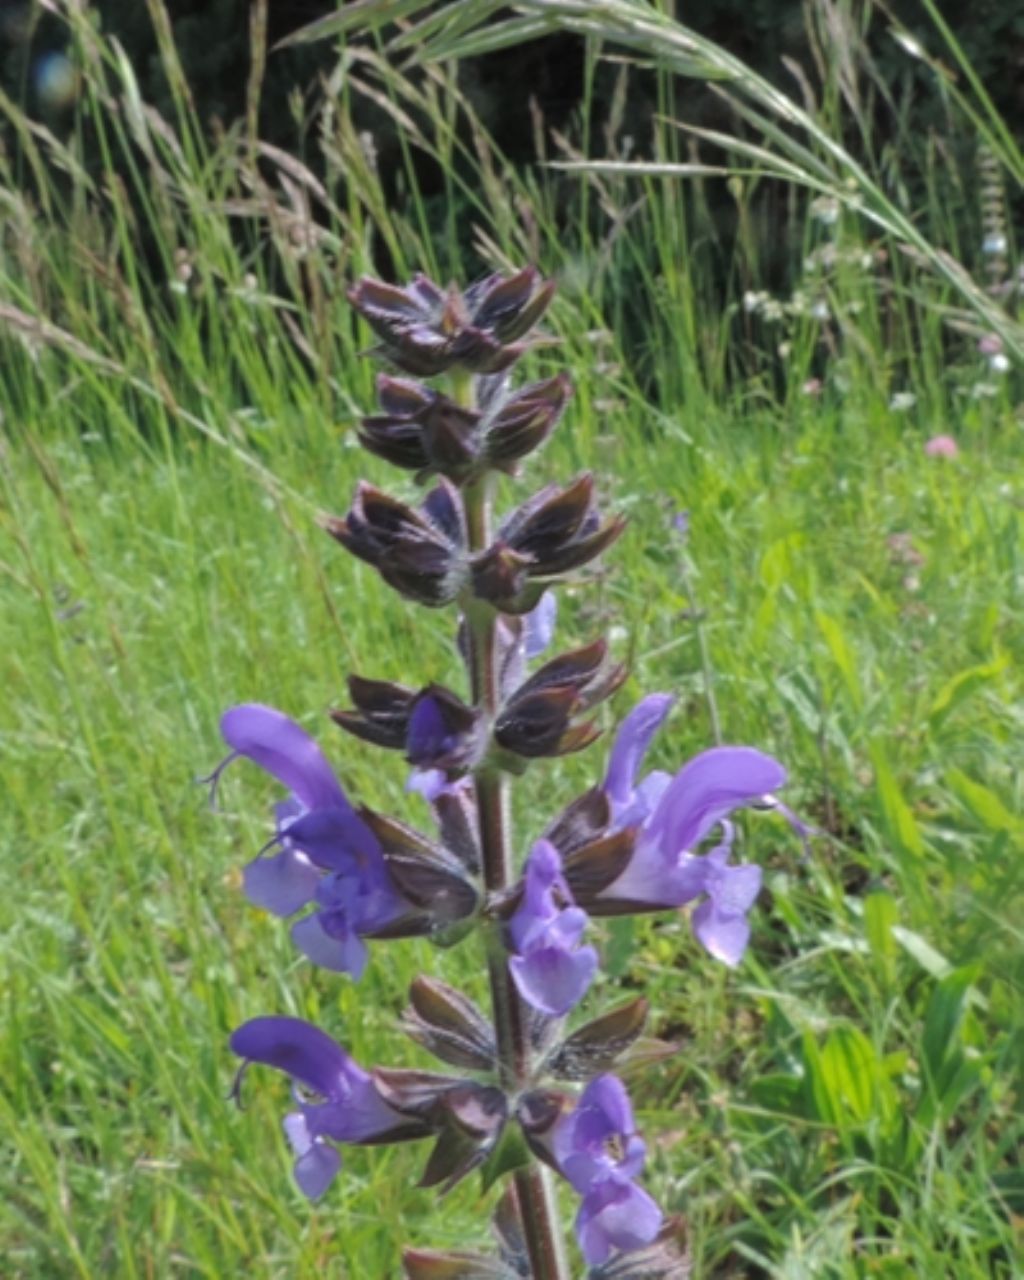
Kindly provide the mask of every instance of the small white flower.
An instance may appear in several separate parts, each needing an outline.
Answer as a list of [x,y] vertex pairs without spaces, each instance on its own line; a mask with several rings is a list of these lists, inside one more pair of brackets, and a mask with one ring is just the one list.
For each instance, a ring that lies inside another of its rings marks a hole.
[[994,232],[986,235],[983,241],[982,248],[982,253],[988,255],[997,256],[1005,254],[1007,250],[1007,239],[1002,233]]
[[916,397],[913,392],[902,391],[894,394],[890,401],[889,407],[892,412],[903,412],[914,407],[916,403]]

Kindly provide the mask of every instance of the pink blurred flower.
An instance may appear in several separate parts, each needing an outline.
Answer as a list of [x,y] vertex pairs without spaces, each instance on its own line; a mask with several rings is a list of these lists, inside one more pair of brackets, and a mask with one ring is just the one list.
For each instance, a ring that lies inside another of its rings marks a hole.
[[933,437],[927,441],[924,447],[926,455],[936,457],[956,458],[959,452],[957,443],[953,437],[944,434]]

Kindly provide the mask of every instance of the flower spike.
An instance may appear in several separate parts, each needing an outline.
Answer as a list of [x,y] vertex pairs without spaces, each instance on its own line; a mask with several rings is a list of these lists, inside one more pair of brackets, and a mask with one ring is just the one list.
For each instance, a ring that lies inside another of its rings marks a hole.
[[[528,814],[535,839],[520,844],[509,827],[509,784],[535,760],[583,749],[600,734],[595,708],[621,686],[626,674],[603,639],[542,659],[556,631],[556,587],[604,552],[623,533],[624,520],[599,514],[592,474],[545,486],[499,518],[492,507],[500,473],[511,477],[554,430],[573,393],[566,373],[515,386],[513,366],[537,341],[529,332],[549,307],[555,286],[531,268],[490,275],[463,289],[418,275],[404,287],[362,278],[347,296],[377,336],[376,352],[394,367],[377,380],[378,405],[358,425],[359,440],[370,453],[433,486],[414,504],[359,481],[348,514],[320,519],[328,533],[408,600],[434,609],[452,603],[459,615],[453,652],[465,666],[465,686],[349,678],[350,707],[330,712],[335,722],[362,743],[401,752],[412,770],[405,787],[425,799],[436,825],[430,834],[350,800],[319,746],[302,727],[272,707],[248,703],[225,712],[221,728],[231,754],[210,778],[214,788],[228,762],[248,758],[282,784],[274,838],[243,873],[249,899],[291,922],[291,939],[314,964],[360,976],[370,941],[424,936],[440,948],[453,946],[474,931],[485,935],[489,1006],[423,972],[412,983],[399,1026],[445,1065],[444,1072],[382,1065],[364,1070],[328,1034],[295,1017],[256,1017],[234,1031],[230,1047],[241,1059],[235,1094],[249,1065],[266,1065],[290,1077],[295,1104],[283,1120],[299,1187],[311,1200],[323,1194],[340,1170],[343,1146],[434,1138],[418,1185],[444,1193],[477,1168],[485,1186],[509,1176],[495,1219],[497,1255],[405,1248],[402,1260],[409,1280],[569,1280],[548,1179],[553,1171],[568,1181],[580,1199],[574,1225],[588,1280],[687,1280],[689,1264],[678,1219],[667,1220],[640,1182],[646,1153],[621,1074],[664,1059],[677,1047],[643,1035],[649,1004],[641,995],[565,1024],[595,982],[599,953],[583,940],[591,917],[690,907],[693,933],[707,951],[728,965],[738,964],[751,938],[748,915],[763,883],[760,867],[731,860],[739,808],[776,808],[805,841],[810,832],[774,795],[787,779],[782,764],[750,746],[722,746],[700,753],[676,772],[643,772],[643,761],[674,702],[667,693],[645,696],[619,726],[603,777],[554,816]],[[687,537],[687,514],[672,521],[677,535]]]

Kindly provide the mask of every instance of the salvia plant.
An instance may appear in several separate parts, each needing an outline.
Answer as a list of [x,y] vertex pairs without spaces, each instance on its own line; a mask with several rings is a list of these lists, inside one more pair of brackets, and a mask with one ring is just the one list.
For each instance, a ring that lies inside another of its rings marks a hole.
[[617,731],[602,779],[521,843],[509,825],[508,786],[533,760],[580,751],[599,736],[593,712],[625,679],[601,639],[536,665],[553,638],[556,610],[552,588],[602,553],[623,532],[623,520],[598,514],[591,475],[545,487],[499,519],[493,512],[496,484],[550,436],[571,395],[565,373],[517,388],[510,375],[553,295],[553,284],[528,268],[510,276],[492,275],[461,292],[419,275],[406,289],[363,278],[348,296],[380,340],[375,353],[397,372],[379,376],[379,411],[361,422],[360,438],[369,451],[431,484],[417,507],[361,482],[346,516],[323,520],[328,533],[407,598],[429,607],[454,606],[468,689],[461,693],[433,683],[421,688],[357,676],[348,680],[352,708],[332,712],[338,726],[365,742],[404,753],[437,824],[431,834],[351,802],[316,741],[282,712],[258,703],[232,707],[220,722],[231,755],[252,761],[283,785],[273,840],[244,870],[244,892],[258,907],[292,920],[291,940],[315,965],[360,978],[372,943],[424,935],[451,946],[472,934],[483,941],[490,984],[490,1013],[436,977],[415,978],[401,1027],[445,1066],[444,1071],[359,1066],[327,1032],[292,1016],[259,1016],[236,1029],[229,1044],[242,1063],[234,1090],[251,1063],[275,1068],[292,1079],[294,1107],[283,1120],[299,1188],[311,1199],[325,1194],[339,1170],[343,1145],[431,1140],[421,1184],[447,1191],[475,1169],[509,1180],[495,1215],[495,1256],[407,1248],[403,1262],[410,1280],[566,1280],[570,1274],[550,1175],[560,1175],[578,1197],[575,1232],[590,1280],[670,1279],[690,1274],[678,1220],[667,1218],[641,1183],[646,1152],[619,1069],[658,1052],[642,1035],[648,1002],[637,997],[567,1028],[595,976],[600,956],[587,937],[591,917],[672,910],[693,902],[693,932],[711,955],[734,966],[749,942],[747,915],[761,888],[761,869],[732,861],[733,812],[744,806],[772,807],[786,772],[776,760],[748,746],[720,746],[703,752],[674,774],[641,771],[645,753],[673,704],[667,694],[645,696]]

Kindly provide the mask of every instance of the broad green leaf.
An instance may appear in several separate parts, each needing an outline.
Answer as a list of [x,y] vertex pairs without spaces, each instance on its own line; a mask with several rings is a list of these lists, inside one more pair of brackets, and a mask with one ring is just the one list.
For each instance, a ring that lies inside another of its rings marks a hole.
[[993,791],[954,768],[946,771],[945,780],[958,798],[976,819],[991,830],[1018,833],[1024,831],[1024,821],[1006,808],[1002,801]]
[[781,1112],[788,1115],[808,1116],[805,1093],[804,1083],[798,1076],[781,1073],[771,1073],[755,1080],[751,1085],[750,1094],[757,1105],[767,1110]]
[[929,720],[933,728],[938,728],[950,713],[979,689],[994,680],[1008,666],[1008,660],[1004,654],[991,662],[966,669],[958,673],[945,684],[936,696],[928,713]]
[[922,1062],[932,1079],[938,1081],[950,1056],[961,1047],[961,1027],[969,1002],[972,986],[979,976],[979,965],[968,965],[952,971],[936,984],[927,1004],[921,1044]]
[[874,768],[877,790],[889,836],[905,851],[919,858],[925,854],[924,843],[915,818],[901,791],[890,766],[882,742],[876,741],[869,748],[869,754]]
[[832,1096],[838,1104],[837,1110],[842,1117],[857,1124],[865,1124],[873,1113],[880,1075],[877,1057],[874,1048],[863,1032],[851,1025],[841,1025],[830,1032],[821,1051],[821,1064],[823,1076]]
[[834,1096],[822,1064],[821,1052],[811,1032],[805,1032],[802,1037],[802,1053],[804,1073],[803,1086],[805,1113],[822,1123],[835,1126],[839,1125],[840,1115],[838,1104],[838,1099]]
[[896,968],[897,943],[892,930],[898,919],[898,906],[892,895],[883,891],[868,893],[864,900],[863,907],[864,929],[872,954],[877,962],[887,985],[891,986],[895,980]]
[[835,619],[820,611],[814,611],[816,624],[825,641],[831,656],[842,677],[852,704],[859,711],[863,703],[863,694],[853,654],[847,642],[843,627]]

